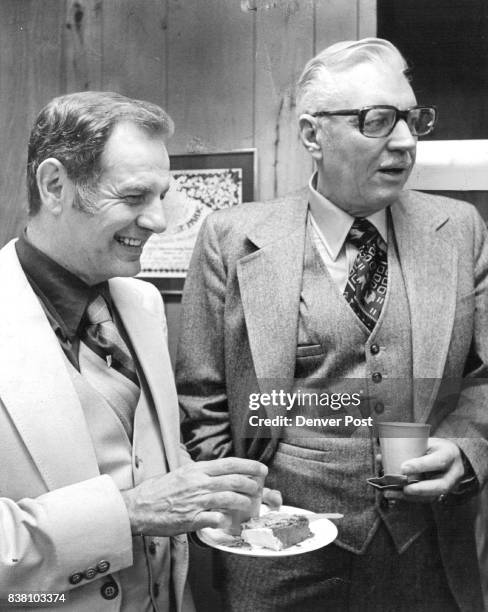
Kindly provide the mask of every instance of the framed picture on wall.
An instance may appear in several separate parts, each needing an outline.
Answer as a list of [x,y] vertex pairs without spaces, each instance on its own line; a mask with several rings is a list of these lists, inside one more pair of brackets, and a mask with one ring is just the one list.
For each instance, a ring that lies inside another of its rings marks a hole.
[[182,291],[185,278],[198,232],[205,218],[214,211],[231,207],[255,199],[256,169],[256,149],[246,149],[227,152],[174,155],[170,157],[172,178],[170,188],[165,198],[165,207],[167,226],[166,231],[159,235],[153,235],[146,244],[141,260],[141,272],[138,277],[153,281],[163,293],[177,294]]

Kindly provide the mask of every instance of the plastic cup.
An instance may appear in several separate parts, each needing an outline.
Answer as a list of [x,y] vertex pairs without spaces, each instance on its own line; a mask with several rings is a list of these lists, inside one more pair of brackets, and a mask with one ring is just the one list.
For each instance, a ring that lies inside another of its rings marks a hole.
[[236,510],[229,512],[232,521],[230,527],[225,530],[232,535],[240,535],[242,530],[241,524],[251,518],[255,518],[259,517],[262,500],[264,484],[264,477],[254,477],[248,476],[257,482],[259,486],[258,492],[256,496],[252,498],[251,508],[247,511],[240,510]]
[[[378,429],[384,474],[401,475],[401,465],[407,460],[423,456],[427,450],[430,431],[430,424],[400,422],[379,422]],[[411,474],[410,478],[420,478],[419,474]]]

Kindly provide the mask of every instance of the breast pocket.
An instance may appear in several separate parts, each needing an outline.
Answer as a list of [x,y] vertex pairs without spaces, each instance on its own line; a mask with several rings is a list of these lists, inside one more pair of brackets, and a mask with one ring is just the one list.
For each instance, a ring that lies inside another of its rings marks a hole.
[[309,344],[307,345],[301,345],[297,346],[296,353],[295,378],[306,378],[314,375],[321,366],[325,356],[323,346],[319,344]]
[[306,345],[301,345],[297,346],[296,355],[297,359],[315,356],[324,354],[323,348],[321,344],[308,344]]

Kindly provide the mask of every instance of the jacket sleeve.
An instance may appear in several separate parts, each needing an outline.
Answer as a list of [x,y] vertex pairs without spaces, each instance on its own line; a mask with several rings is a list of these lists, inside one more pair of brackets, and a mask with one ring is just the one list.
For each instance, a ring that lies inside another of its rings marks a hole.
[[[433,435],[444,438],[449,438],[459,446],[472,467],[477,480],[476,484],[482,487],[488,480],[488,233],[484,222],[473,207],[469,207],[471,226],[468,231],[472,238],[473,274],[473,292],[464,298],[472,300],[474,319],[470,351],[466,363],[463,377],[459,383],[459,394],[449,392],[449,385],[453,382],[448,380],[446,386],[448,390],[440,400],[444,404],[446,417],[440,422]],[[467,493],[474,492],[472,487]]]
[[[103,560],[111,565],[102,573],[103,563],[96,575],[101,576],[108,571],[111,573],[132,565],[132,539],[128,515],[120,492],[110,477],[104,475],[54,490],[34,499],[25,498],[15,502],[7,498],[0,498],[0,599],[5,599],[8,593],[19,591],[65,592],[73,588],[86,585],[89,580],[82,575],[89,568],[95,568]],[[69,581],[72,574],[79,574],[79,581],[75,586]]]
[[229,421],[225,374],[225,352],[224,321],[227,274],[218,238],[211,215],[205,221],[200,231],[193,254],[189,272],[186,279],[182,305],[181,325],[176,366],[176,380],[182,416],[182,431],[184,440],[193,459],[197,460],[218,458],[232,453],[232,441]]

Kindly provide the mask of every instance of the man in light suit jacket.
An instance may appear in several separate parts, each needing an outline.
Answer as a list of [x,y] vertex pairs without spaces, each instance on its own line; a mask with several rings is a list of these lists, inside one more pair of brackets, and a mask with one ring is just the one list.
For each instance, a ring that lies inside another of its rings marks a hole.
[[189,611],[194,609],[186,583],[188,553],[185,533],[206,525],[225,525],[225,511],[249,506],[258,486],[250,476],[264,476],[267,467],[253,461],[232,458],[196,465],[180,444],[178,406],[167,346],[164,310],[158,290],[145,282],[124,278],[139,273],[142,248],[151,234],[165,230],[164,201],[170,177],[165,140],[172,132],[172,121],[160,107],[112,93],[83,92],[54,99],[40,112],[30,136],[28,161],[29,221],[21,238],[6,245],[0,252],[2,290],[0,326],[0,609],[29,609],[44,607],[76,611]]
[[[332,45],[308,63],[298,84],[297,107],[301,139],[317,166],[307,190],[272,202],[247,204],[210,215],[201,231],[186,282],[177,366],[177,381],[187,448],[196,460],[235,455],[263,460],[268,464],[270,482],[282,491],[284,503],[318,512],[342,512],[337,541],[326,548],[297,557],[253,560],[235,555],[221,556],[221,579],[227,611],[363,610],[459,610],[470,612],[483,610],[473,528],[477,490],[486,483],[488,472],[488,400],[486,374],[488,359],[488,246],[485,225],[473,207],[459,201],[402,190],[414,164],[417,138],[433,130],[437,109],[418,105],[406,73],[406,62],[394,46],[378,38]],[[366,479],[381,476],[375,425],[382,420],[431,424],[428,454],[402,464],[403,477],[412,476],[403,490],[387,492],[371,487]],[[308,417],[304,392],[320,392],[325,403],[312,407],[313,416],[340,417],[335,426],[312,421],[302,428],[294,417]],[[291,420],[270,419],[285,415]]]

